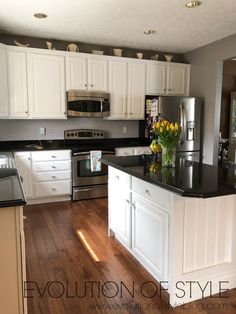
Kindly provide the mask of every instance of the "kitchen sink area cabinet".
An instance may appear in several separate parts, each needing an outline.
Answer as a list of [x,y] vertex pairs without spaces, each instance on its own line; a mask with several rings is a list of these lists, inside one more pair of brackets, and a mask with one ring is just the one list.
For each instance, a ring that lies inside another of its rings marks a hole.
[[154,62],[154,61],[147,64],[147,76],[146,95],[179,95],[188,96],[189,94],[190,67],[190,65],[186,64],[166,62]]
[[25,51],[20,49],[14,48],[10,48],[12,49],[8,49],[8,65],[9,87],[9,94],[10,112],[11,118],[20,118],[25,119],[29,117],[28,95],[27,74],[27,55]]
[[0,44],[0,118],[8,118],[9,116],[8,91],[7,68],[7,64],[6,59],[7,61],[6,48],[4,47],[5,46]]
[[108,62],[106,58],[97,56],[92,56],[88,54],[80,54],[68,52],[66,58],[66,77],[67,83],[66,81],[67,90],[78,90],[101,91],[108,91]]
[[65,100],[65,77],[64,64],[65,60],[64,56],[55,54],[51,55],[35,52],[30,52],[27,59],[28,73],[28,89],[29,99],[30,117],[38,119],[40,118],[47,119],[53,118],[54,119],[66,119]]

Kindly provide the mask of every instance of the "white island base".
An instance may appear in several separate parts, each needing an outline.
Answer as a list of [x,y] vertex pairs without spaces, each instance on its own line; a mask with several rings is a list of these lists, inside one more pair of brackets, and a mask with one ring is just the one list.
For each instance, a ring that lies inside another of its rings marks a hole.
[[183,197],[142,180],[109,166],[109,236],[114,235],[138,260],[168,292],[170,303],[173,307],[205,297],[220,293],[232,288],[236,288],[236,195],[208,198],[191,198]]

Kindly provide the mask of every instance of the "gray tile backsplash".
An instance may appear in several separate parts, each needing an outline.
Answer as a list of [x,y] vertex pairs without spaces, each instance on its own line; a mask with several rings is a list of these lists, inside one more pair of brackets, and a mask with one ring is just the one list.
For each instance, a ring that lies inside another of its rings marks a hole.
[[[99,119],[83,118],[73,118],[66,120],[0,120],[0,141],[21,140],[35,140],[64,139],[64,130],[77,128],[94,129],[101,129],[105,131],[105,136],[108,138],[119,138],[138,137],[139,133],[139,126],[138,121],[112,121]],[[46,128],[46,135],[40,135],[40,127]],[[127,133],[123,133],[123,128],[125,125],[127,128]]]

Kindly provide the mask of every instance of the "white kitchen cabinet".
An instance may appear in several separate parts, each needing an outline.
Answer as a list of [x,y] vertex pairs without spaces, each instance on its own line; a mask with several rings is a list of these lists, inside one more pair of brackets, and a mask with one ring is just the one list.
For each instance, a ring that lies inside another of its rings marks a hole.
[[33,197],[34,196],[33,185],[33,179],[31,161],[31,153],[29,152],[15,152],[14,155],[16,162],[17,168],[19,172],[23,187],[24,194],[27,200]]
[[110,115],[107,119],[126,119],[127,117],[127,63],[123,61],[119,60],[112,60],[110,61],[109,62],[109,82],[110,104]]
[[[113,168],[109,167],[109,187],[108,191],[109,199],[109,228],[113,231],[120,242],[128,248],[131,248],[131,203],[130,180],[130,176],[120,171]],[[119,193],[116,192],[119,191]]]
[[149,147],[150,146],[142,146],[138,147],[125,147],[115,148],[115,155],[118,156],[126,156],[137,155],[146,154],[150,154],[152,153]]
[[177,63],[163,62],[153,62],[147,64],[147,76],[146,95],[181,95],[188,96],[189,94],[190,67],[190,65]]
[[[14,155],[19,173],[23,183],[23,188],[26,199],[34,203],[36,199],[41,203],[43,203],[45,198],[47,203],[48,198],[67,196],[71,195],[72,190],[71,179],[71,154],[70,150],[51,150],[47,151],[18,152],[17,151]],[[57,198],[56,201],[61,200]]]
[[119,60],[115,60],[112,58],[109,62],[109,79],[110,105],[111,109],[109,119],[118,119],[139,120],[144,119],[145,85],[146,87],[146,64],[142,62],[122,60],[120,57]]
[[103,57],[93,56],[86,54],[73,54],[69,53],[66,57],[66,75],[67,83],[66,81],[67,90],[80,90],[103,91],[108,91],[108,63],[107,59]]
[[61,119],[66,117],[65,102],[65,79],[64,60],[64,56],[54,54],[50,55],[36,52],[34,53],[30,52],[27,59],[28,63],[28,88],[29,98],[30,118],[58,119],[57,118]]
[[4,45],[0,45],[0,118],[8,118],[9,116],[9,108],[8,93],[7,69],[6,47],[5,49]]
[[25,51],[15,49],[13,50],[8,50],[8,65],[9,87],[9,98],[11,118],[28,118],[29,114],[28,101],[28,96],[27,73],[27,55]]
[[136,194],[132,193],[132,252],[141,263],[154,275],[161,280],[167,280],[168,249],[168,214],[165,212],[155,204],[150,202]]
[[149,95],[161,95],[165,94],[166,82],[166,65],[162,63],[153,62],[147,64],[147,77],[146,94]]
[[127,102],[127,111],[128,119],[138,120],[140,119],[144,119],[144,109],[145,97],[146,75],[146,64],[137,62],[129,62],[128,65],[128,79]]

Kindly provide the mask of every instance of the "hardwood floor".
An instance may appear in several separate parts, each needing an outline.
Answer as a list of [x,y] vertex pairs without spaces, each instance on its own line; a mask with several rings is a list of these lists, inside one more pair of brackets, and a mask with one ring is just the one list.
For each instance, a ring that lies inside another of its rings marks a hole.
[[26,218],[25,223],[26,252],[27,264],[27,281],[25,285],[25,292],[28,298],[28,314],[66,314],[109,313],[164,313],[193,314],[200,313],[204,314],[208,313],[217,314],[226,313],[231,314],[236,313],[236,289],[229,291],[230,298],[206,298],[175,309],[169,307],[165,295],[160,296],[160,290],[158,284],[116,239],[107,237],[107,199],[92,200],[75,202],[65,202],[28,206],[23,210]]

